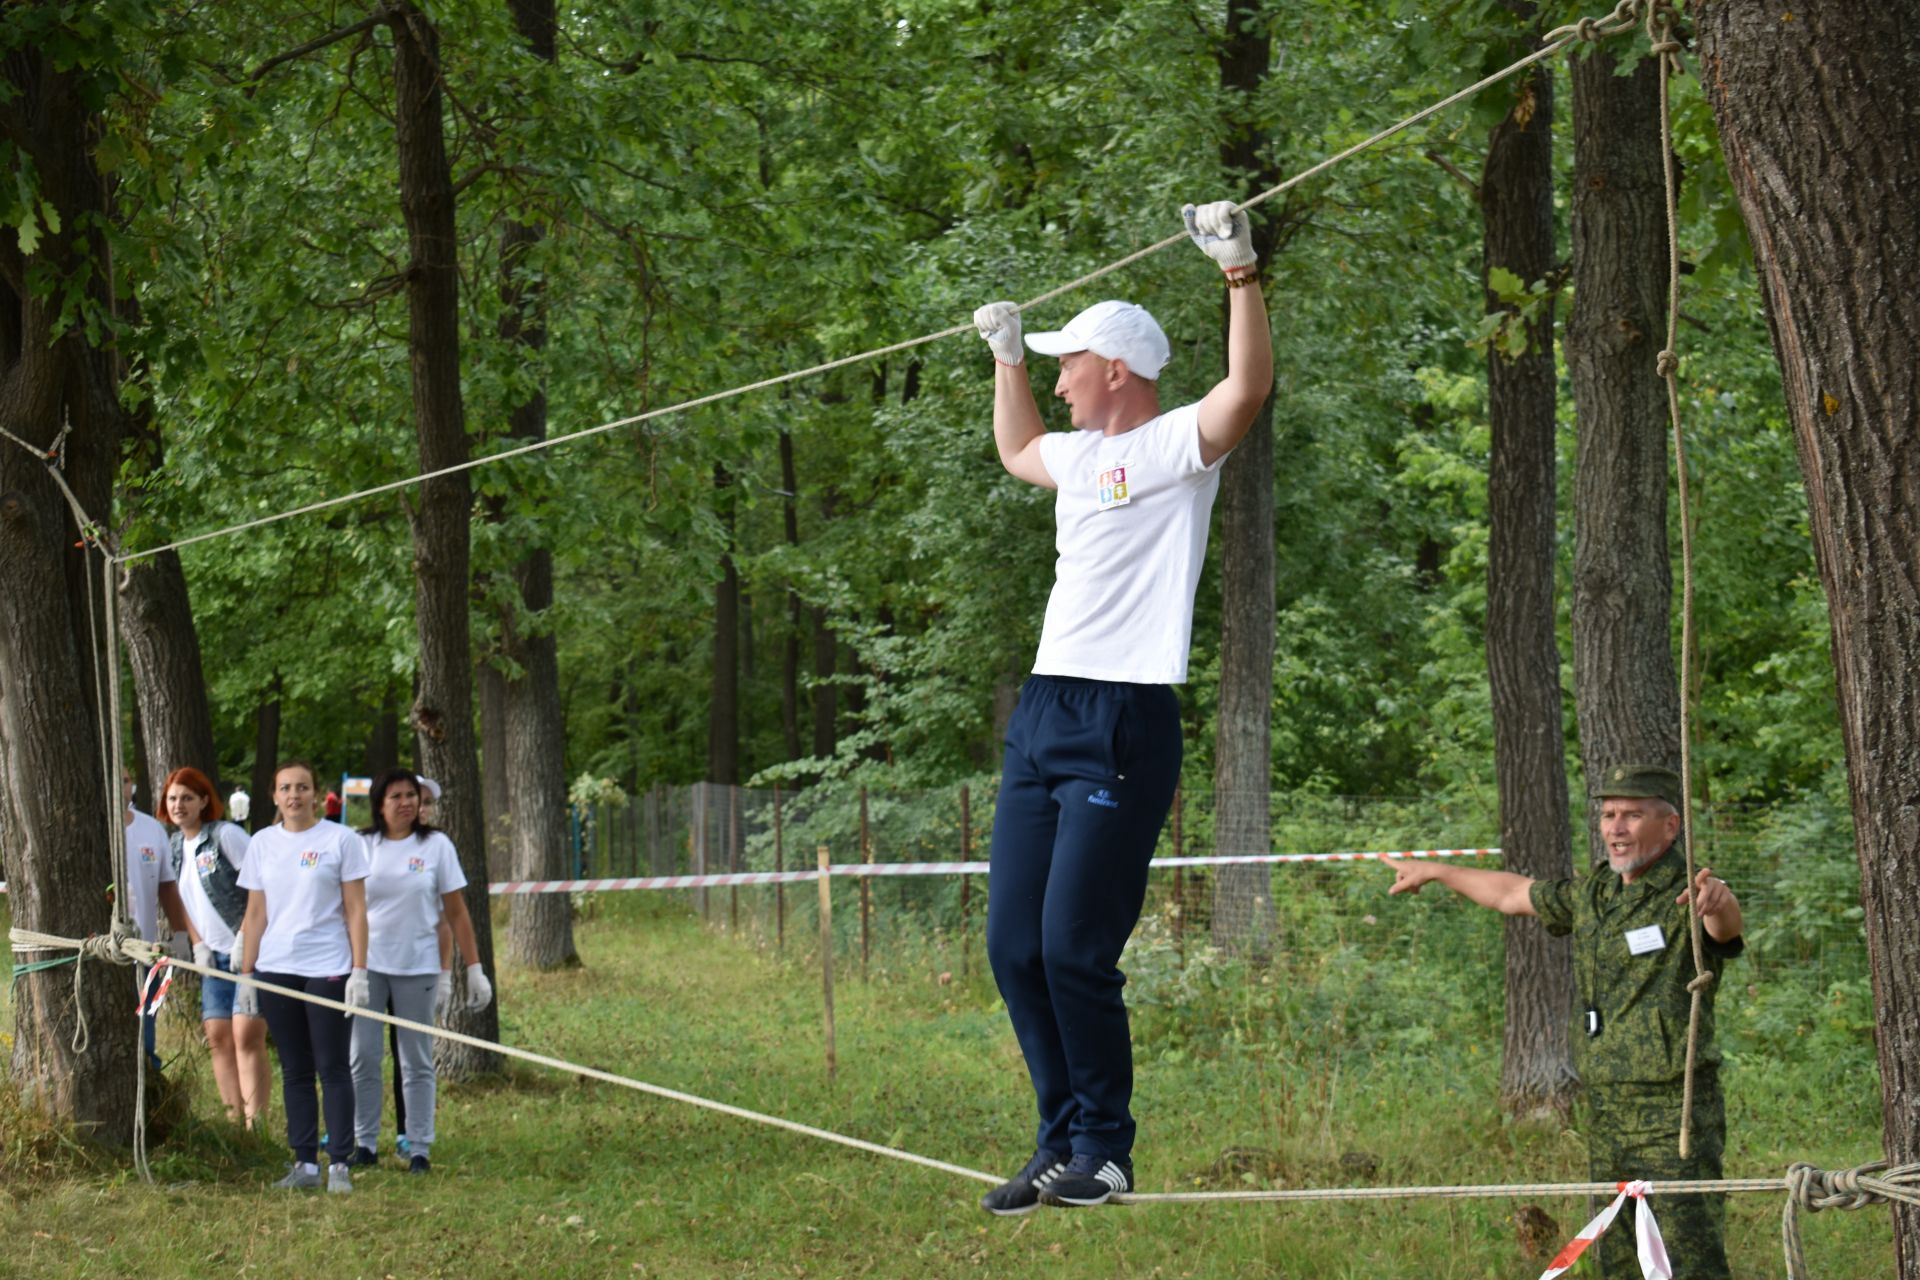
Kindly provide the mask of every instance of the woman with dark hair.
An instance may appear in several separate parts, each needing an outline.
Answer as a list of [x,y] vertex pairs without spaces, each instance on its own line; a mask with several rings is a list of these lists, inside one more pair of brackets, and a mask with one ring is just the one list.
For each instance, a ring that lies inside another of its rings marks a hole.
[[[250,839],[236,823],[224,821],[224,809],[210,780],[200,770],[182,766],[168,775],[162,789],[164,811],[176,829],[170,838],[172,864],[187,917],[194,962],[233,973],[239,957],[237,943],[249,896],[238,881]],[[270,1100],[265,1022],[258,1017],[234,1017],[235,983],[205,976],[201,983],[201,1012],[216,1084],[230,1119],[243,1119],[249,1129]]]
[[[367,882],[370,998],[375,1009],[390,1004],[395,1017],[432,1024],[452,1000],[452,973],[442,967],[437,931],[443,915],[464,955],[472,962],[478,956],[477,941],[461,890],[468,884],[450,839],[421,819],[421,780],[409,770],[394,769],[377,776],[369,791],[375,822],[365,830],[371,869]],[[430,1152],[435,1136],[435,1080],[431,1037],[422,1032],[400,1029],[397,1041],[401,1090],[404,1095],[410,1174],[430,1172]],[[374,1165],[380,1122],[383,1051],[380,1023],[364,1018],[353,1027],[351,1058],[356,1099],[354,1164]],[[466,966],[468,1009],[482,1009],[492,1000],[492,988],[479,962]]]
[[278,1047],[293,1168],[276,1186],[295,1189],[320,1187],[322,1181],[317,1161],[320,1104],[315,1077],[324,1090],[330,1164],[325,1181],[329,1192],[349,1192],[354,1110],[347,1013],[279,993],[275,987],[327,998],[355,1008],[369,1008],[368,941],[366,903],[367,852],[359,834],[317,817],[316,773],[305,761],[289,761],[277,770],[273,790],[281,821],[254,834],[248,847],[238,884],[250,892],[243,926],[241,974],[270,985],[259,991],[244,985],[236,999],[236,1014],[263,1013]]

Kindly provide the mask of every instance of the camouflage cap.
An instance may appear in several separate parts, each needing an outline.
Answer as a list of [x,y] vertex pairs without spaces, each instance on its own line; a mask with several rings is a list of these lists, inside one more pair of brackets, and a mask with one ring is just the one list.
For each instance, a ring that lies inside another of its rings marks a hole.
[[1640,764],[1621,764],[1608,769],[1592,791],[1595,799],[1645,797],[1661,798],[1678,811],[1683,808],[1682,783],[1678,774],[1664,767]]

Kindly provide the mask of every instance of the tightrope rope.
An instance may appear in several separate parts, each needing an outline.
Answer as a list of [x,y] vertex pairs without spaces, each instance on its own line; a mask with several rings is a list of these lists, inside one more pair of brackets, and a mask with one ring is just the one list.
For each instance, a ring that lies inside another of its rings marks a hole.
[[[169,542],[156,547],[116,555],[118,563],[131,563],[166,552],[340,506],[428,481],[548,449],[907,350],[976,330],[970,322],[877,348],[512,448],[445,467]],[[1241,203],[1239,209],[1251,209],[1269,200],[1577,42],[1619,34],[1633,29],[1642,0],[1624,0],[1604,19],[1587,18],[1549,32],[1543,46],[1505,68],[1332,155]],[[1016,305],[1023,312],[1064,295],[1189,239],[1184,229]]]

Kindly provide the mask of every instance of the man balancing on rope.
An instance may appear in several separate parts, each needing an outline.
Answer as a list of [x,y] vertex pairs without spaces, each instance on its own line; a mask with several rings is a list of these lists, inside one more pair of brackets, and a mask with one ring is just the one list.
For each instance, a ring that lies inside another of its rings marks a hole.
[[1131,1047],[1118,960],[1142,908],[1150,859],[1181,772],[1182,736],[1174,685],[1186,678],[1193,603],[1222,462],[1252,424],[1272,385],[1271,340],[1246,215],[1228,201],[1183,210],[1193,240],[1227,273],[1228,373],[1201,401],[1162,411],[1157,380],[1171,356],[1167,337],[1138,305],[1107,300],[1080,312],[1061,331],[1031,334],[1024,345],[1061,361],[1054,394],[1067,403],[1074,432],[1047,433],[1031,391],[1015,305],[991,303],[973,317],[997,360],[993,423],[1000,460],[1014,477],[1056,492],[1056,574],[1034,667],[1009,726],[991,852],[988,946],[992,967],[1028,1068],[1040,1111],[1036,1154],[1017,1175],[982,1198],[982,1207],[996,1214],[1022,1214],[1039,1204],[1094,1205],[1134,1188]]
[[[1742,909],[1725,883],[1701,867],[1689,895],[1683,855],[1672,850],[1680,829],[1681,779],[1663,767],[1628,765],[1609,770],[1595,795],[1612,875],[1596,872],[1580,880],[1537,881],[1523,875],[1430,862],[1382,860],[1396,875],[1390,893],[1416,892],[1431,881],[1505,914],[1537,916],[1553,936],[1572,935],[1579,1006],[1573,1033],[1575,1061],[1588,1092],[1590,1177],[1596,1182],[1720,1180],[1726,1126],[1713,1030],[1713,1001],[1722,969],[1744,949]],[[1660,1195],[1654,1204],[1677,1280],[1725,1280],[1724,1196]],[[1693,895],[1703,928],[1705,962],[1716,981],[1705,990],[1698,1043],[1689,1157],[1679,1157],[1679,1142],[1693,962],[1686,902]],[[1601,1273],[1616,1280],[1639,1277],[1632,1232],[1615,1230],[1600,1238]]]

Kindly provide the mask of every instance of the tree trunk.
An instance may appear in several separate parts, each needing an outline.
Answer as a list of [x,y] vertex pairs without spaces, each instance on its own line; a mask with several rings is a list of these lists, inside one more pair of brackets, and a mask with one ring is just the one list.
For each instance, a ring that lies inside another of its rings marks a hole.
[[[104,586],[97,554],[75,546],[82,533],[42,460],[11,441],[0,440],[0,671],[6,672],[0,722],[10,833],[19,843],[10,854],[9,909],[18,928],[77,938],[104,931],[110,922],[100,891],[103,876],[120,880],[121,815],[101,770],[95,672],[110,652],[89,624],[88,595],[104,625]],[[29,261],[12,232],[0,238],[0,427],[45,449],[66,429],[62,474],[90,519],[110,526],[112,481],[124,429],[113,353],[86,346],[85,325],[58,327],[63,290],[27,286]],[[21,975],[13,995],[12,1083],[26,1104],[98,1141],[122,1142],[131,1134],[137,1021],[126,1016],[131,971],[85,959],[91,975],[76,1003],[70,967]],[[85,71],[63,70],[36,48],[18,47],[3,60],[7,93],[0,109],[14,181],[38,184],[33,203],[67,231],[45,236],[30,263],[44,281],[78,281],[109,311],[108,280],[89,265],[111,260],[100,231],[110,223],[106,184],[92,162],[102,124],[85,103],[100,87],[82,83]],[[72,1050],[78,1013],[91,1031],[86,1053]]]
[[251,810],[247,825],[252,832],[273,825],[276,820],[273,799],[273,785],[280,749],[281,703],[282,677],[276,672],[270,688],[256,708],[256,737],[254,759],[249,779]]
[[[1663,340],[1666,231],[1658,114],[1658,62],[1648,59],[1623,78],[1609,49],[1601,45],[1573,64],[1575,167],[1572,200],[1574,294],[1564,345],[1578,412],[1572,617],[1577,718],[1584,774],[1590,783],[1623,762],[1679,768],[1679,707],[1670,619],[1672,586],[1667,537],[1667,402],[1654,358]],[[1598,806],[1589,805],[1587,823],[1590,862],[1597,867],[1607,860],[1598,829]]]
[[[516,879],[558,879],[567,877],[569,838],[564,726],[561,712],[556,639],[551,629],[553,570],[551,552],[543,546],[530,549],[513,571],[521,609],[503,619],[503,648],[522,674],[503,683],[512,864]],[[508,220],[502,230],[502,338],[526,351],[528,364],[536,367],[546,342],[544,283],[530,257],[545,236],[541,226]],[[571,928],[571,898],[563,893],[526,896],[515,904],[510,923],[510,950],[519,962],[541,970],[579,963]],[[549,63],[555,59],[555,15],[552,0],[509,0],[517,30],[534,56]],[[510,435],[527,440],[544,438],[548,429],[544,387],[538,387],[511,414]]]
[[[119,581],[120,620],[130,657],[147,772],[154,790],[160,788],[171,769],[189,765],[203,770],[219,789],[220,777],[198,639],[182,565],[176,552],[171,551],[131,564]],[[164,797],[152,795],[155,813],[161,812]]]
[[[802,751],[799,710],[800,637],[803,625],[801,599],[789,581],[785,587],[788,609],[787,624],[783,634],[781,670],[782,724],[787,760],[799,759]],[[787,544],[796,550],[799,545],[797,517],[798,494],[797,477],[791,433],[782,429],[779,441],[783,491],[783,526]]]
[[[1527,351],[1512,359],[1491,348],[1488,360],[1490,425],[1487,650],[1505,867],[1538,879],[1571,875],[1571,830],[1564,757],[1560,663],[1555,626],[1555,378],[1552,310],[1548,302],[1527,326]],[[1571,952],[1565,940],[1550,938],[1532,919],[1510,918],[1505,923],[1506,1013],[1501,1091],[1503,1108],[1511,1115],[1539,1117],[1568,1115],[1576,1082],[1567,1038],[1573,999]],[[1519,84],[1512,108],[1492,133],[1481,186],[1485,271],[1504,266],[1529,284],[1548,276],[1554,265],[1551,72],[1538,68]],[[1489,289],[1485,303],[1490,312],[1503,305]],[[1532,30],[1532,4],[1520,8]]]
[[[1271,852],[1271,727],[1275,622],[1273,397],[1271,392],[1247,433],[1223,467],[1219,502],[1222,585],[1219,700],[1215,746],[1215,844],[1222,855],[1256,855]],[[1278,921],[1271,894],[1271,867],[1258,864],[1222,866],[1213,883],[1211,932],[1215,945],[1265,961],[1277,943]],[[1258,0],[1230,0],[1226,16],[1226,37],[1217,54],[1225,100],[1238,105],[1258,92],[1271,63],[1271,38]],[[1275,175],[1260,162],[1259,137],[1245,121],[1236,121],[1222,147],[1221,161],[1234,191],[1251,176],[1255,189],[1270,185]],[[1253,244],[1262,264],[1270,268],[1277,241],[1275,220],[1269,213],[1253,220]],[[1227,302],[1222,296],[1223,350]]]
[[512,879],[513,858],[511,840],[512,818],[509,797],[509,748],[506,723],[506,682],[503,672],[491,661],[482,661],[477,668],[480,703],[480,735],[483,778],[483,810],[486,816],[486,862],[490,879]]
[[382,700],[369,736],[363,765],[369,779],[399,766],[399,736],[397,700],[390,680],[382,690]]
[[732,551],[734,527],[733,477],[723,464],[714,464],[714,486],[728,545],[722,554],[720,579],[716,586],[713,639],[712,688],[709,705],[707,781],[731,784],[739,782],[739,615],[740,583]]
[[[427,473],[468,460],[460,370],[455,204],[444,145],[437,30],[413,4],[399,3],[389,9],[395,51],[396,137],[401,203],[409,238],[407,281],[411,385],[421,470]],[[418,685],[412,718],[420,748],[419,768],[444,786],[438,823],[471,864],[483,859],[485,842],[479,769],[473,727],[472,662],[468,605],[470,585],[470,486],[465,472],[423,482],[411,518],[415,559]],[[500,1070],[499,1055],[437,1039],[436,1056],[441,1072],[456,1079]],[[494,971],[487,877],[476,873],[464,893],[482,955],[464,958]],[[448,1024],[470,1035],[498,1040],[498,1001],[472,1014],[456,999]]]
[[[1920,65],[1920,18],[1911,5],[1819,4],[1798,8],[1791,23],[1755,4],[1721,2],[1698,11],[1702,64],[1730,177],[1749,230],[1807,491],[1816,556],[1831,613],[1833,655],[1860,867],[1883,1104],[1884,1157],[1896,1165],[1920,1159],[1920,833],[1920,451],[1920,254],[1920,97],[1913,92],[1913,70]],[[1893,1205],[1896,1269],[1901,1280],[1920,1280],[1920,1207]]]

